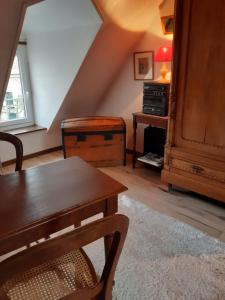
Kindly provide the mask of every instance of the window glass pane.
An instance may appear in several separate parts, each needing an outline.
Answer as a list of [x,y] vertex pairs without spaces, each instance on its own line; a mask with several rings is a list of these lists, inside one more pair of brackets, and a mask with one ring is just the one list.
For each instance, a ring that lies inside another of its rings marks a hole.
[[11,74],[15,74],[15,75],[20,73],[19,68],[19,63],[18,56],[15,56],[11,72]]
[[0,121],[4,122],[5,121],[17,120],[26,118],[26,110],[25,106],[23,89],[18,56],[15,56],[14,62],[12,68],[10,77],[4,101],[0,117]]

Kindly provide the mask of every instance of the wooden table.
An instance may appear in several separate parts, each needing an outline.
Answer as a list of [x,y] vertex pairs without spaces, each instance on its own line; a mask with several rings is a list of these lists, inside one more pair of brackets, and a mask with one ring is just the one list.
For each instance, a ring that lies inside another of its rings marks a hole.
[[168,123],[168,116],[159,116],[147,114],[140,112],[135,112],[137,113],[133,113],[133,160],[133,168],[135,168],[136,160],[136,137],[137,125],[138,123],[147,124],[151,126],[167,129]]
[[[0,256],[9,252],[71,225],[76,224],[87,218],[102,212],[105,217],[116,213],[118,208],[118,194],[126,190],[127,188],[113,179],[76,157],[65,160],[0,177]],[[111,240],[108,236],[105,240],[106,255],[107,255]]]

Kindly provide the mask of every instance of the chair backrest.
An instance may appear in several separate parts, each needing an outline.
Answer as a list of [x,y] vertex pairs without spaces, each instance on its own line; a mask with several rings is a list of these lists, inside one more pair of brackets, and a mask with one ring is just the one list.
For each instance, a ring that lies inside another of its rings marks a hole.
[[[22,253],[15,255],[12,261],[11,257],[8,262],[7,260],[1,264],[0,271],[2,275],[0,279],[0,285],[2,284],[12,277],[19,273],[23,273],[29,269],[34,268],[42,264],[55,259],[69,252],[83,247],[103,237],[111,235],[112,237],[112,241],[109,253],[99,282],[92,288],[85,288],[78,290],[63,298],[63,300],[87,300],[91,299],[104,300],[108,300],[112,299],[112,289],[116,267],[125,241],[129,223],[129,219],[123,215],[118,214],[112,216],[100,219],[78,228],[73,231],[56,238],[47,241],[35,247],[26,250],[26,255],[21,262]],[[6,299],[5,297],[1,298],[0,294],[0,299]]]
[[20,139],[18,138],[14,135],[8,133],[2,132],[0,132],[0,141],[3,141],[8,142],[14,145],[16,152],[16,162],[15,171],[19,171],[22,170],[23,154],[23,145]]

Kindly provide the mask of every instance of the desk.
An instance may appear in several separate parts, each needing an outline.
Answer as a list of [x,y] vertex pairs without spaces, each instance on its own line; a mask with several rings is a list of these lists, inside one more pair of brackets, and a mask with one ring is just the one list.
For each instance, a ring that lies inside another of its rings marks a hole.
[[145,114],[141,112],[135,112],[137,113],[133,113],[133,168],[135,168],[136,160],[136,137],[137,125],[138,123],[147,124],[151,126],[167,129],[168,123],[168,116],[165,116],[165,117],[147,114]]
[[[113,179],[88,164],[77,157],[68,159],[0,177],[0,256],[9,252],[71,225],[76,224],[87,218],[102,212],[105,217],[116,213],[118,208],[118,194],[126,190],[127,188]],[[107,254],[111,240],[109,236],[105,240],[106,255]]]

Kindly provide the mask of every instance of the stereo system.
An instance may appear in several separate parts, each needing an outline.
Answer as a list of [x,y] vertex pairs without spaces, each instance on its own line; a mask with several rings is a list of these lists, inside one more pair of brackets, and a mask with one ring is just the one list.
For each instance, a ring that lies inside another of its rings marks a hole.
[[167,116],[168,114],[168,108],[169,92],[170,84],[168,83],[147,82],[146,82],[144,83],[143,98],[143,113],[161,116]]

